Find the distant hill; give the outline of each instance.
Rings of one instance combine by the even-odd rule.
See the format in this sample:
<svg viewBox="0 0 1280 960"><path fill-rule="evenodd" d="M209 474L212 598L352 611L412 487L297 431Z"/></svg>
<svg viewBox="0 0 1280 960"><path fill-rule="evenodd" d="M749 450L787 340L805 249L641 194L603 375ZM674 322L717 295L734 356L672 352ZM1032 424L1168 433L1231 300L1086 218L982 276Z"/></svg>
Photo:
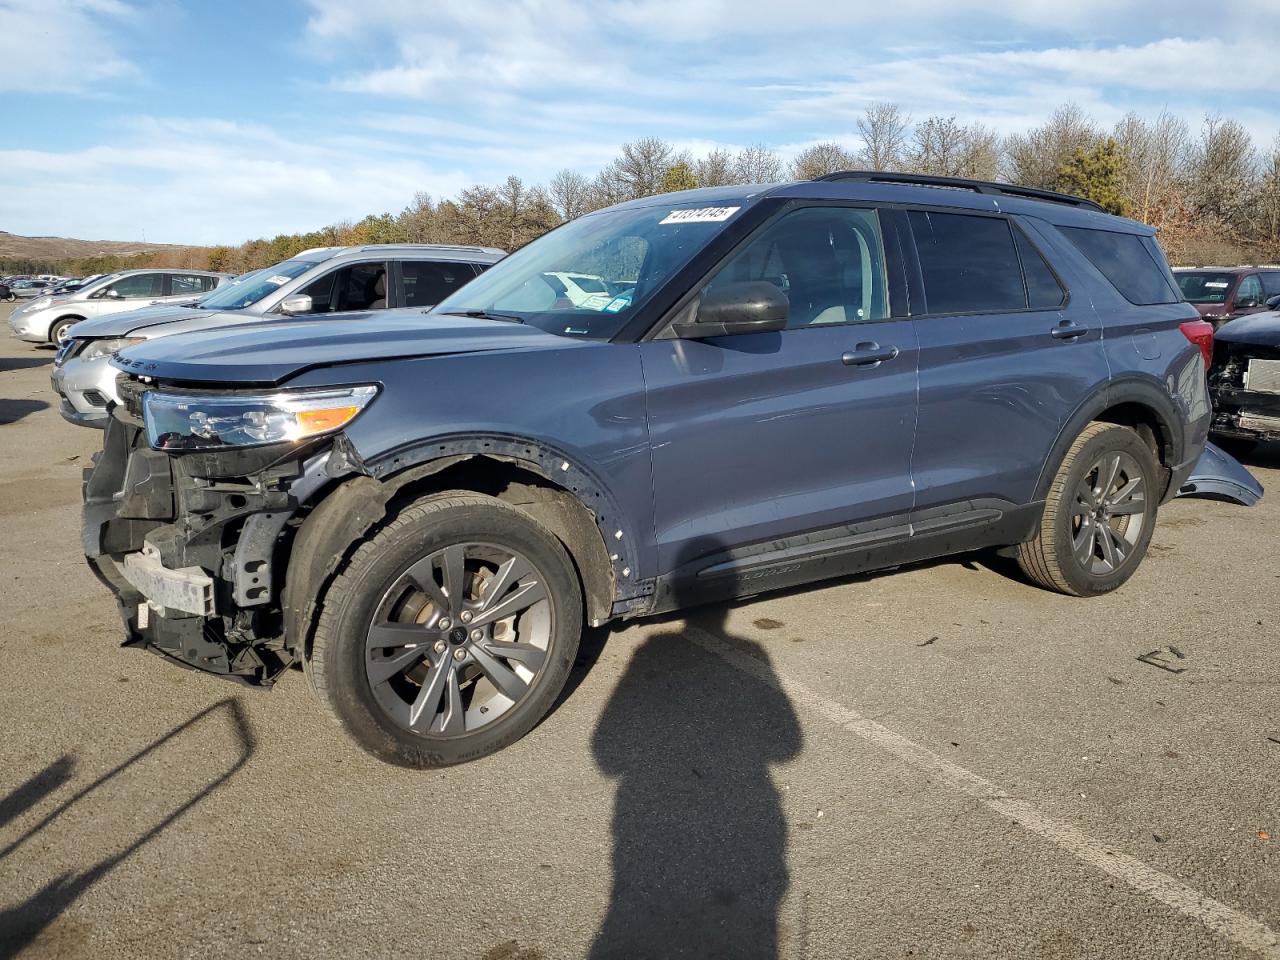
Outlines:
<svg viewBox="0 0 1280 960"><path fill-rule="evenodd" d="M56 237L25 237L0 230L0 259L62 260L109 255L114 256L126 256L164 251L175 251L187 249L179 245L124 241L98 240L85 240Z"/></svg>

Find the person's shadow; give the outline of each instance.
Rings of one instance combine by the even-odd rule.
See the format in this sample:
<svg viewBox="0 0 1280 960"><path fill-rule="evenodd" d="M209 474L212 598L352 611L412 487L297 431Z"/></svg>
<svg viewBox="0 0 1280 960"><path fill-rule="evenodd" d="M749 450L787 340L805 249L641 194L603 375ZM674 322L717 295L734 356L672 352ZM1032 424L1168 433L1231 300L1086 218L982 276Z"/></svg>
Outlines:
<svg viewBox="0 0 1280 960"><path fill-rule="evenodd" d="M745 674L692 640L681 622L646 640L635 652L594 733L593 753L602 770L618 780L613 819L613 880L610 907L592 946L591 958L773 958L778 956L778 914L789 884L786 825L780 796L770 777L769 765L796 756L803 739L794 709L782 691ZM767 664L769 656L758 643L726 633L727 610L723 605L694 611L687 622Z"/></svg>

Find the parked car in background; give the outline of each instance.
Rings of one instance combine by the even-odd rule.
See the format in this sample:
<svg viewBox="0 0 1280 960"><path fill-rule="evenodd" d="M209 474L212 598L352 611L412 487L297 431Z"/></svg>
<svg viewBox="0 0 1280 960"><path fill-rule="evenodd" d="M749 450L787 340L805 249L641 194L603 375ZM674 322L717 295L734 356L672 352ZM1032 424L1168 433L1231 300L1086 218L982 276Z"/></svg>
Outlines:
<svg viewBox="0 0 1280 960"><path fill-rule="evenodd" d="M1265 310L1267 299L1280 295L1280 265L1243 265L1234 267L1215 267L1175 268L1174 275L1184 298L1195 306L1203 317L1217 326L1237 317Z"/></svg>
<svg viewBox="0 0 1280 960"><path fill-rule="evenodd" d="M53 296L63 295L74 292L87 284L91 283L103 276L103 274L96 274L81 278L65 278L54 286L49 292Z"/></svg>
<svg viewBox="0 0 1280 960"><path fill-rule="evenodd" d="M53 285L50 281L42 279L26 279L17 281L10 287L12 296L16 299L35 299L46 295Z"/></svg>
<svg viewBox="0 0 1280 960"><path fill-rule="evenodd" d="M215 337L173 336L123 348L111 363L125 375L85 496L83 540L90 565L117 596L128 644L224 677L268 685L297 663L351 739L375 756L405 766L437 766L479 758L521 738L555 703L575 659L581 628L982 547L1004 548L1039 585L1079 597L1105 593L1128 581L1146 553L1160 506L1199 463L1211 417L1204 381L1213 331L1182 298L1149 226L1107 215L1089 201L1021 187L897 174L847 173L795 184L714 188L648 198L593 212L542 236L423 315L407 309L220 329ZM598 277L617 294L608 304L580 306L563 294L562 276Z"/></svg>
<svg viewBox="0 0 1280 960"><path fill-rule="evenodd" d="M16 299L13 295L9 285L5 280L0 280L0 301L12 301Z"/></svg>
<svg viewBox="0 0 1280 960"><path fill-rule="evenodd" d="M12 336L30 342L60 344L74 325L85 320L127 311L147 304L178 303L192 300L229 281L230 274L169 268L143 268L112 273L65 296L43 296L12 313L9 320Z"/></svg>
<svg viewBox="0 0 1280 960"><path fill-rule="evenodd" d="M494 248L407 244L324 248L302 252L291 259L245 276L193 304L150 308L111 316L77 325L55 358L53 385L60 398L60 411L67 421L84 426L104 426L109 404L117 401L116 372L109 364L111 355L122 347L158 337L289 317L321 317L391 307L428 308L463 286L506 254Z"/></svg>
<svg viewBox="0 0 1280 960"><path fill-rule="evenodd" d="M1216 331L1213 365L1209 377L1209 388L1214 410L1212 429L1214 437L1231 452L1244 455L1260 442L1280 439L1280 293L1268 301L1268 309L1227 322Z"/></svg>

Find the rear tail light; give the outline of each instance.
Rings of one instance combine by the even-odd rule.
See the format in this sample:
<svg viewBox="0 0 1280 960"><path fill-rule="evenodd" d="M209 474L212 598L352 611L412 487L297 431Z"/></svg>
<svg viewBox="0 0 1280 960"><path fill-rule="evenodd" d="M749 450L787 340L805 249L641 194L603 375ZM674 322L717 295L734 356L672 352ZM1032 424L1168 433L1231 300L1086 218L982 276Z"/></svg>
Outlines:
<svg viewBox="0 0 1280 960"><path fill-rule="evenodd" d="M1204 320L1194 320L1181 323L1179 329L1188 340L1200 350L1207 371L1212 365L1214 328L1211 323Z"/></svg>

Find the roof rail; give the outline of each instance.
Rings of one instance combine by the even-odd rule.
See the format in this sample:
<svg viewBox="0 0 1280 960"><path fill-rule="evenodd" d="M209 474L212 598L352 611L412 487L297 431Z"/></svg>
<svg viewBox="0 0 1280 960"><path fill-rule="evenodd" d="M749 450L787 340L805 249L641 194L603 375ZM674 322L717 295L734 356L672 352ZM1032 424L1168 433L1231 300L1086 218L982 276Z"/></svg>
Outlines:
<svg viewBox="0 0 1280 960"><path fill-rule="evenodd" d="M505 252L496 248L462 244L449 244L398 242L393 243L361 245L358 249L362 251L372 251L391 247L405 249L435 250L492 254L501 254Z"/></svg>
<svg viewBox="0 0 1280 960"><path fill-rule="evenodd" d="M1093 201L1067 194L1032 187L963 178L882 171L842 171L828 174L817 179L824 182L853 182L882 183L927 186L972 191L983 194L1012 196L1058 203L1104 212L1101 206Z"/></svg>

